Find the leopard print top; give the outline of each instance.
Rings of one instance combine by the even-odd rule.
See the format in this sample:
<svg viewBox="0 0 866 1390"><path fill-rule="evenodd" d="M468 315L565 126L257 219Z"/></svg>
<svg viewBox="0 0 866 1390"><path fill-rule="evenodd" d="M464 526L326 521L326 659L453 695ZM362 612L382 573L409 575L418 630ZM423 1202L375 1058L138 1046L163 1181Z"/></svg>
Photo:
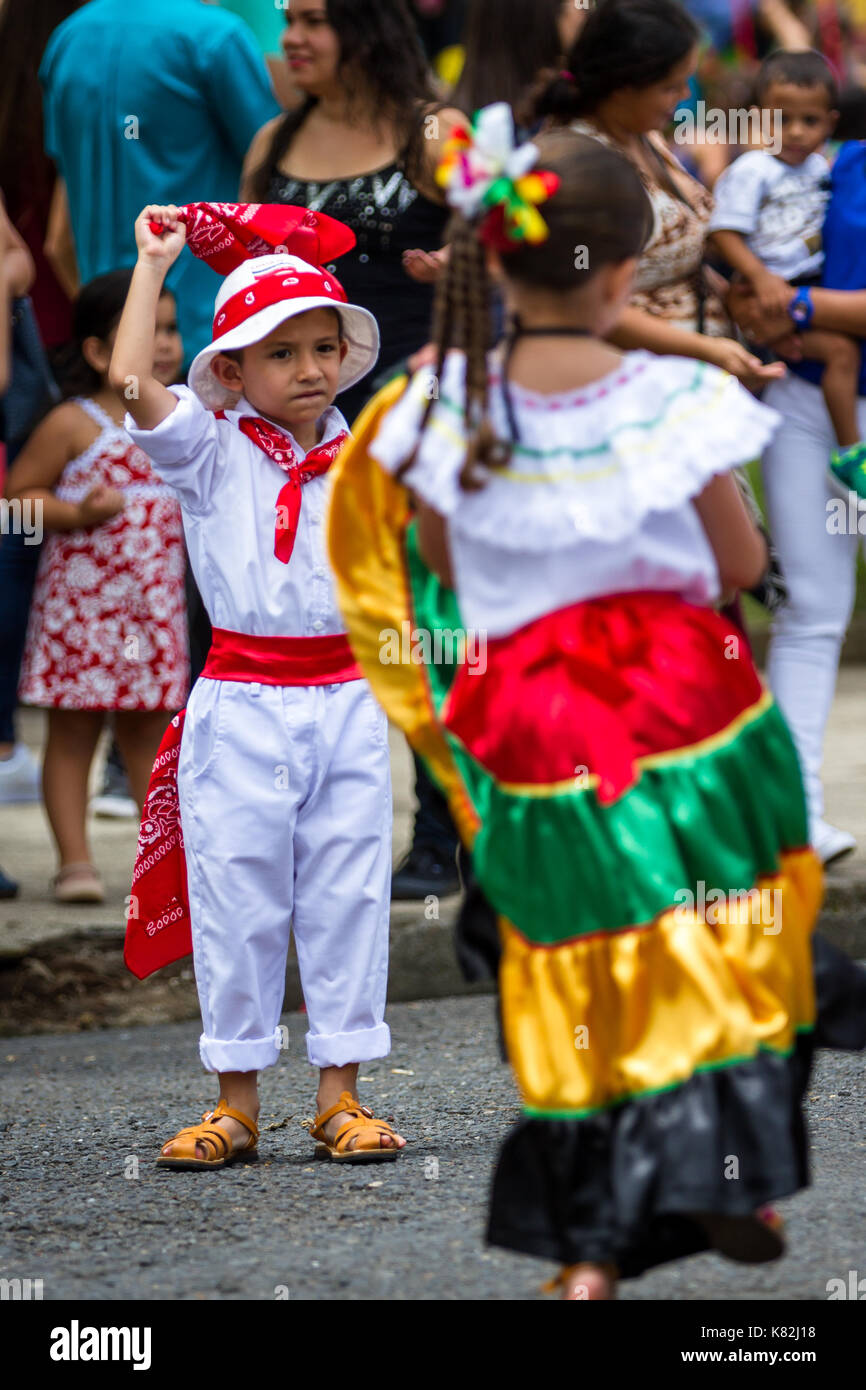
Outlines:
<svg viewBox="0 0 866 1390"><path fill-rule="evenodd" d="M654 229L640 259L631 305L688 331L698 331L705 244L713 204L712 193L687 173L660 136L649 136L653 148L685 191L683 198L676 197L660 180L651 180L642 166L632 161L652 204L655 222ZM703 331L710 336L726 336L730 331L730 324L720 298L715 292L703 285ZM577 120L570 127L579 133L590 136L628 156L625 150L588 120Z"/></svg>

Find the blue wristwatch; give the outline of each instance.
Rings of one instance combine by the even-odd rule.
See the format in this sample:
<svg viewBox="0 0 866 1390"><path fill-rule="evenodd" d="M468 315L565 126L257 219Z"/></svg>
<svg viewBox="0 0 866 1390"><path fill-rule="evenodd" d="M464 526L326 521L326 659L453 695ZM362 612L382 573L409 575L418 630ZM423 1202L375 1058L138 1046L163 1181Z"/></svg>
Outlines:
<svg viewBox="0 0 866 1390"><path fill-rule="evenodd" d="M802 285L788 307L789 316L800 329L808 329L812 322L814 314L814 305L812 300L810 288Z"/></svg>

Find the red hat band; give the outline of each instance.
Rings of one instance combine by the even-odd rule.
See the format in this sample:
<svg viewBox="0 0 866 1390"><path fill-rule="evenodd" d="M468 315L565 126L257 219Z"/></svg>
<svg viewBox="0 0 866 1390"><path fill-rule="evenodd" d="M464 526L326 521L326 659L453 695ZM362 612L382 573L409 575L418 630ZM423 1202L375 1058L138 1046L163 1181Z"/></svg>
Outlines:
<svg viewBox="0 0 866 1390"><path fill-rule="evenodd" d="M254 285L230 297L215 316L213 324L213 339L223 337L265 308L284 302L288 304L295 300L327 298L334 301L335 305L348 303L346 294L338 280L331 273L301 272L296 274L288 265L285 271L275 271L258 279Z"/></svg>

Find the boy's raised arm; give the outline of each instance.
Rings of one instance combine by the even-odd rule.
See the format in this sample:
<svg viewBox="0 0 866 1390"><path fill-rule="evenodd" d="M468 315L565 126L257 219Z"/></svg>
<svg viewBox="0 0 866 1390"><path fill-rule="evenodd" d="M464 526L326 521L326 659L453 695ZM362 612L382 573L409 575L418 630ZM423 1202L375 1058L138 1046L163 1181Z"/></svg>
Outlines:
<svg viewBox="0 0 866 1390"><path fill-rule="evenodd" d="M140 429L154 429L176 408L177 397L153 377L153 367L156 312L167 272L182 250L186 240L186 228L178 220L176 206L147 206L136 220L135 233L139 253L128 296L118 328L108 376L112 387L124 396L130 414ZM150 229L150 222L160 223L165 230L159 236Z"/></svg>

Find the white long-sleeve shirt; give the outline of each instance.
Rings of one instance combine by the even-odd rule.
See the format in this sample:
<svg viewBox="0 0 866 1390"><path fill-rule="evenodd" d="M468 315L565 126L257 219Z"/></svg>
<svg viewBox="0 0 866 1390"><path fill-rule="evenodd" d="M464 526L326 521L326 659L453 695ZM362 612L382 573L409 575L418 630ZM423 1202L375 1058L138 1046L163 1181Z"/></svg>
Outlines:
<svg viewBox="0 0 866 1390"><path fill-rule="evenodd" d="M274 555L277 498L287 479L284 470L240 431L235 421L242 416L257 416L256 410L244 399L220 421L187 387L172 387L179 404L154 430L139 429L128 415L125 423L130 435L148 454L158 475L170 486L180 502L191 567L213 626L255 636L320 636L343 632L346 627L337 607L335 591L325 544L324 517L331 477L330 473L305 483L295 546L288 566ZM327 443L348 427L339 410L332 406L323 415L324 432L320 443ZM285 431L300 461L307 456L289 431Z"/></svg>

